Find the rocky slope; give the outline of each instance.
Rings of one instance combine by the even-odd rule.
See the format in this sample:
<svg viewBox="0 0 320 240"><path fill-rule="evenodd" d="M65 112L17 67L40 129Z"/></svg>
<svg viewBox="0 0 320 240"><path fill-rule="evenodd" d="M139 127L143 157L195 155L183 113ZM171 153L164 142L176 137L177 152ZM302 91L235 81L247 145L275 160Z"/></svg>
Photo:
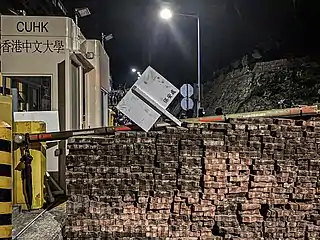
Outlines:
<svg viewBox="0 0 320 240"><path fill-rule="evenodd" d="M243 64L243 68L234 69L217 77L213 80L205 83L204 87L203 104L208 115L214 115L215 109L221 107L225 113L231 113L264 110L275 108L279 108L278 102L281 100L288 100L298 104L311 104L319 102L320 90L320 62L307 57L305 58L297 58L292 60L286 59L268 62L260 62L249 65Z"/></svg>

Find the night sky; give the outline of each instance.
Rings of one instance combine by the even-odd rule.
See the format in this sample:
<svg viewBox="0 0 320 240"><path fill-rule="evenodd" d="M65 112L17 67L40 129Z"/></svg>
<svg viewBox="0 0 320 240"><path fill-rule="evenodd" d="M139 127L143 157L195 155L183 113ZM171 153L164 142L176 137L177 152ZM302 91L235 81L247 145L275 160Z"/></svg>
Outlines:
<svg viewBox="0 0 320 240"><path fill-rule="evenodd" d="M162 5L169 3L177 13L198 14L201 19L202 80L206 81L211 80L214 71L228 65L246 54L251 54L252 50L258 47L261 51L264 60L278 59L284 57L319 53L319 29L320 23L319 0L175 0L168 1L154 0L65 0L64 2L71 14L74 7L89 7L93 15L79 20L80 26L86 37L100 39L101 32L114 35L115 39L106 43L106 49L111 60L111 71L113 79L116 85L125 83L132 84L136 77L129 70L134 67L142 71L149 65L153 67L178 87L185 82L196 82L197 76L197 35L196 20L182 17L175 17L169 24L158 18L158 12Z"/></svg>

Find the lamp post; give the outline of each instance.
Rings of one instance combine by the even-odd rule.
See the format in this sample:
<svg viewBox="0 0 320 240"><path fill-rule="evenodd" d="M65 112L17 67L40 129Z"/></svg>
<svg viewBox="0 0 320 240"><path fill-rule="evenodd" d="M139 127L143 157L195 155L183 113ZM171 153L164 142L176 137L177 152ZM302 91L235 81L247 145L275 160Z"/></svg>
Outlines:
<svg viewBox="0 0 320 240"><path fill-rule="evenodd" d="M105 42L107 42L113 39L114 38L113 34L105 35L103 32L101 35L102 38L101 39L103 48L105 48Z"/></svg>
<svg viewBox="0 0 320 240"><path fill-rule="evenodd" d="M201 106L201 43L200 24L200 19L198 15L189 14L173 13L169 8L165 8L160 11L160 17L163 19L168 21L169 20L175 15L186 17L189 17L197 20L197 64L198 74L197 78L198 90L197 109L197 117L199 117L199 110Z"/></svg>
<svg viewBox="0 0 320 240"><path fill-rule="evenodd" d="M78 24L78 20L79 16L81 18L91 15L91 13L89 9L90 8L85 7L83 8L76 8L75 11L75 21L77 26Z"/></svg>

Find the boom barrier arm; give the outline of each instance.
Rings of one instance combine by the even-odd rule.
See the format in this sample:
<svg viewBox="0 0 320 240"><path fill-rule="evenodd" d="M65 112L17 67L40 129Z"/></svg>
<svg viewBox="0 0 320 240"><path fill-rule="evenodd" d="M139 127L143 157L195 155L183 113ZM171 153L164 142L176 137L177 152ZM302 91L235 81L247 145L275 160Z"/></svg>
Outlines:
<svg viewBox="0 0 320 240"><path fill-rule="evenodd" d="M218 116L201 117L201 118L184 119L182 126L185 126L189 123L201 123L220 122L224 122L230 119L241 118L276 117L286 117L309 116L313 116L319 114L318 106L306 106L284 109L277 109L262 111L251 112L234 114L230 114ZM41 142L52 141L65 140L71 137L79 136L102 135L111 135L116 132L131 131L136 131L141 129L136 125L130 125L128 126L124 126L106 127L90 129L76 130L57 132L46 133L26 134L15 134L14 139L15 143L20 144L27 142ZM159 123L154 125L153 129L158 130L165 127L172 126L176 126L176 123L168 123Z"/></svg>

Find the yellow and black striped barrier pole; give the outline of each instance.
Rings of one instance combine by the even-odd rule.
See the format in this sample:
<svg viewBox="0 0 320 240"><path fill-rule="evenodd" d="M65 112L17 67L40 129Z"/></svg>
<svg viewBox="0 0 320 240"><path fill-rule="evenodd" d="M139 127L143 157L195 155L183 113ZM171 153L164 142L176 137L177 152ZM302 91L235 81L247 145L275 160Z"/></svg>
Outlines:
<svg viewBox="0 0 320 240"><path fill-rule="evenodd" d="M0 240L7 240L12 239L12 164L11 145L12 133L11 126L4 122L0 122Z"/></svg>

